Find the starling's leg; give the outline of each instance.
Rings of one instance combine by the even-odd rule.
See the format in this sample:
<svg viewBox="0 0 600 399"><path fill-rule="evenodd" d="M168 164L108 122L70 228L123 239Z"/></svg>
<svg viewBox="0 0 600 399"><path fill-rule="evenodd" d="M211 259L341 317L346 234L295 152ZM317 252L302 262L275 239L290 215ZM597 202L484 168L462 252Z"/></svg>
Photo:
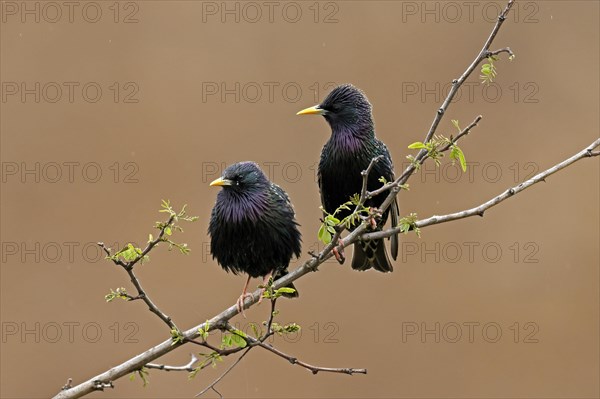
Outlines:
<svg viewBox="0 0 600 399"><path fill-rule="evenodd" d="M243 317L246 318L246 316L244 310L244 302L247 296L253 298L253 295L251 293L247 293L247 288L249 284L251 277L249 274L241 295L238 299L236 303L237 308L240 313L242 313Z"/></svg>
<svg viewBox="0 0 600 399"><path fill-rule="evenodd" d="M272 277L273 271L272 271L268 273L270 274L265 275L263 279L263 287L266 287L268 283L270 278ZM262 288L260 294L258 302L259 304L262 302L264 291L265 293L265 288Z"/></svg>
<svg viewBox="0 0 600 399"><path fill-rule="evenodd" d="M340 248L340 250L337 249L337 247L334 247L332 251L333 252L338 263L343 264L345 260L344 251L344 243L341 237L338 241L338 245Z"/></svg>

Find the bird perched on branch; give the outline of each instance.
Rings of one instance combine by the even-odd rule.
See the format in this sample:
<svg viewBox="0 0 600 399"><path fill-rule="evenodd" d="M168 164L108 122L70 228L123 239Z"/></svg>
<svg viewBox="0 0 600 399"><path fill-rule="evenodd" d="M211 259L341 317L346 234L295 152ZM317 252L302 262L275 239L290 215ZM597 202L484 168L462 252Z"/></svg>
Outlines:
<svg viewBox="0 0 600 399"><path fill-rule="evenodd" d="M218 193L215 205L212 211L208 231L211 238L211 253L225 271L235 273L247 273L248 277L242 293L237 302L238 309L243 312L243 301L250 295L247 291L250 278L263 277L265 286L271 276L276 279L287 274L287 268L293 255L299 258L301 251L301 237L295 217L295 212L286 192L277 185L269 181L255 162L240 162L227 167L221 177L211 182L209 186L219 186L223 189ZM298 297L298 292L282 294L288 297ZM296 289L291 283L288 288Z"/></svg>
<svg viewBox="0 0 600 399"><path fill-rule="evenodd" d="M318 170L318 181L323 209L328 213L332 214L354 194L360 194L363 185L361 172L367 169L372 159L381 155L380 159L374 166L367 180L367 189L371 191L383 186L379 179L382 177L389 181L395 180L392 160L386 145L376 138L370 103L362 91L350 84L344 84L333 89L321 104L300 111L296 115L322 115L331 127L331 137L322 150ZM384 241L380 239L367 242L360 242L355 245L352 268L356 270L366 270L371 268L383 272L391 272L393 268L385 248ZM382 215L376 226L376 230L381 230L391 212L392 226L398 226L398 205L396 200ZM367 200L364 206L371 207L380 207L388 193L386 192ZM394 261L397 257L398 247L398 236L391 236L391 253ZM339 212L336 216L341 220L352 212L347 210Z"/></svg>

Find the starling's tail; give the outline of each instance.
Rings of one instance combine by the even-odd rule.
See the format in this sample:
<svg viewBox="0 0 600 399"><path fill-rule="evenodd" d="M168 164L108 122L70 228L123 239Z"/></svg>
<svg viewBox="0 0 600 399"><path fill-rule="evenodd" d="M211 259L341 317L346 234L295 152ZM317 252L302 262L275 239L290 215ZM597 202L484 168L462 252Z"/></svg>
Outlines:
<svg viewBox="0 0 600 399"><path fill-rule="evenodd" d="M393 271L393 267L387 254L384 242L385 241L381 239L362 242L359 242L354 245L354 253L352 263L352 268L355 270L364 271L373 268L376 270L384 273Z"/></svg>
<svg viewBox="0 0 600 399"><path fill-rule="evenodd" d="M296 288L293 283L288 284L284 287L289 288L296 290L292 293L283 293L282 296L289 298L295 298L299 297L299 294ZM275 272L274 280L276 280L288 274L287 268L282 270L279 270Z"/></svg>

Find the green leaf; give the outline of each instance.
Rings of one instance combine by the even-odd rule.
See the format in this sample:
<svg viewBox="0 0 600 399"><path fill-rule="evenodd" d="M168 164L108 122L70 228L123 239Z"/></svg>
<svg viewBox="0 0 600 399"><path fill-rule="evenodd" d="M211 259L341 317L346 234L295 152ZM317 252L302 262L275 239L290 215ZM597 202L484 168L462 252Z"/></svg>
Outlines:
<svg viewBox="0 0 600 399"><path fill-rule="evenodd" d="M421 149L426 148L425 144L424 144L421 142L414 142L407 147L410 149Z"/></svg>
<svg viewBox="0 0 600 399"><path fill-rule="evenodd" d="M224 348L231 347L232 345L232 335L230 334L224 334L222 338L221 346Z"/></svg>
<svg viewBox="0 0 600 399"><path fill-rule="evenodd" d="M466 160L463 152L459 147L455 147L457 151L458 158L463 172L466 172L467 168Z"/></svg>
<svg viewBox="0 0 600 399"><path fill-rule="evenodd" d="M298 331L302 328L297 324L295 323L292 323L288 324L283 327L283 331L286 333L293 333Z"/></svg>
<svg viewBox="0 0 600 399"><path fill-rule="evenodd" d="M282 287L276 290L275 289L275 294L292 294L296 292L296 290L290 287Z"/></svg>
<svg viewBox="0 0 600 399"><path fill-rule="evenodd" d="M132 300L130 299L132 298L128 297L127 292L125 288L121 287L122 288L118 288L115 290L110 289L110 293L106 295L105 294L105 298L106 302L110 302L117 298L120 298L127 301Z"/></svg>
<svg viewBox="0 0 600 399"><path fill-rule="evenodd" d="M138 252L134 246L130 243L125 247L125 248L118 252L115 256L119 255L120 256L127 261L132 261L136 259L138 255ZM141 253L141 250L139 250L139 253Z"/></svg>
<svg viewBox="0 0 600 399"><path fill-rule="evenodd" d="M205 324L202 327L198 328L198 331L201 337L205 340L208 338L209 334L210 325L209 320L206 320Z"/></svg>
<svg viewBox="0 0 600 399"><path fill-rule="evenodd" d="M329 244L331 242L332 236L330 232L328 230L326 225L322 224L319 229L318 236L319 240L325 244Z"/></svg>
<svg viewBox="0 0 600 399"><path fill-rule="evenodd" d="M143 387L145 387L149 384L148 375L149 377L149 372L143 367L138 372L138 373L143 382Z"/></svg>
<svg viewBox="0 0 600 399"><path fill-rule="evenodd" d="M184 337L180 331L177 329L175 328L170 331L170 332L172 340L171 346L175 345L179 343L182 343L184 339Z"/></svg>
<svg viewBox="0 0 600 399"><path fill-rule="evenodd" d="M334 216L332 215L327 215L325 218L325 222L330 226L334 226L340 223L340 220Z"/></svg>
<svg viewBox="0 0 600 399"><path fill-rule="evenodd" d="M243 348L247 346L247 343L244 339L244 338L236 334L232 334L231 337L231 339L232 343L238 347Z"/></svg>

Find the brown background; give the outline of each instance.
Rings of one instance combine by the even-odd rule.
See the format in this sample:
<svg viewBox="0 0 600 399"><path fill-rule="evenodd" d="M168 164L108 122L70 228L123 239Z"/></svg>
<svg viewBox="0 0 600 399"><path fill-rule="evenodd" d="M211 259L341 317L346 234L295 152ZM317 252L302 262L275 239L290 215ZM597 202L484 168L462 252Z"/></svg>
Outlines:
<svg viewBox="0 0 600 399"><path fill-rule="evenodd" d="M475 3L472 16L460 1L461 15L440 2L342 1L318 3L318 23L314 23L314 2L296 2L303 14L295 24L282 18L284 3L278 3L271 23L262 2L262 18L252 24L253 11L239 2L240 22L204 14L202 1L137 1L136 23L122 23L134 6L121 3L118 24L110 2L97 2L104 13L97 24L83 20L79 2L71 24L66 14L56 23L6 14L1 29L1 81L29 84L55 82L98 83L104 92L98 103L88 103L76 88L72 104L66 91L57 103L48 102L54 91L40 98L9 96L1 103L3 168L40 165L40 177L4 174L2 189L2 397L46 397L57 392L69 376L77 384L167 338L167 328L140 303L104 302L108 288L131 287L123 271L100 259L92 242L143 242L152 229L161 199L169 199L178 207L185 203L201 219L174 237L194 249L188 257L159 248L137 272L152 298L183 328L190 328L235 302L244 278L225 274L206 253L208 216L217 192L207 183L218 176L210 167L250 159L273 168L270 178L285 188L295 204L304 239L304 252L316 248L319 197L313 171L330 131L321 117L296 117L294 113L326 95L328 82L351 82L365 90L373 104L378 136L386 142L400 171L410 143L422 139L441 100L435 92L422 96L421 84L431 89L457 78L479 50L494 24L489 19L502 3ZM368 368L369 375L313 375L264 351L254 350L217 388L228 397L599 397L599 249L599 168L597 159L581 162L479 217L424 229L422 238L403 236L403 254L393 274L357 273L330 262L297 283L302 298L280 303L281 321L295 321L304 328L295 343L277 339L279 347L307 362L324 366ZM422 217L456 211L479 204L531 174L571 156L598 137L599 2L593 1L519 2L492 47L510 46L518 56L511 64L503 54L496 85L488 89L478 84L477 73L471 76L473 99L466 93L451 106L438 132L452 134L451 118L465 126L480 113L484 121L461 145L472 167L472 175L456 176L453 166L413 177L410 192L401 193L402 214L416 212ZM186 374L152 371L148 388L125 378L116 382L116 389L91 397L193 397L233 361L229 359L188 382ZM230 88L240 82L240 101L232 95L203 97L203 86L225 82ZM82 166L92 161L101 166L102 178L94 184L82 178ZM160 360L171 365L187 363L192 347L185 347ZM70 183L66 166L55 184L53 163L80 162ZM266 305L248 311L248 320L236 319L243 326L266 319ZM440 337L402 334L408 327L435 329L438 322ZM137 84L136 103L124 102L127 81ZM296 100L293 86L285 97L281 90L286 83L303 90ZM109 87L116 81L122 90L116 103ZM34 248L33 254L9 251L14 245ZM249 81L262 86L262 96L251 103L256 94ZM264 82L278 85L271 100ZM470 343L468 323L477 323ZM337 22L323 23L332 11ZM463 335L453 344L458 324ZM94 179L94 169L86 169L85 177ZM495 327L503 334L493 343ZM406 95L416 84L419 94ZM115 181L114 163L121 170Z"/></svg>

